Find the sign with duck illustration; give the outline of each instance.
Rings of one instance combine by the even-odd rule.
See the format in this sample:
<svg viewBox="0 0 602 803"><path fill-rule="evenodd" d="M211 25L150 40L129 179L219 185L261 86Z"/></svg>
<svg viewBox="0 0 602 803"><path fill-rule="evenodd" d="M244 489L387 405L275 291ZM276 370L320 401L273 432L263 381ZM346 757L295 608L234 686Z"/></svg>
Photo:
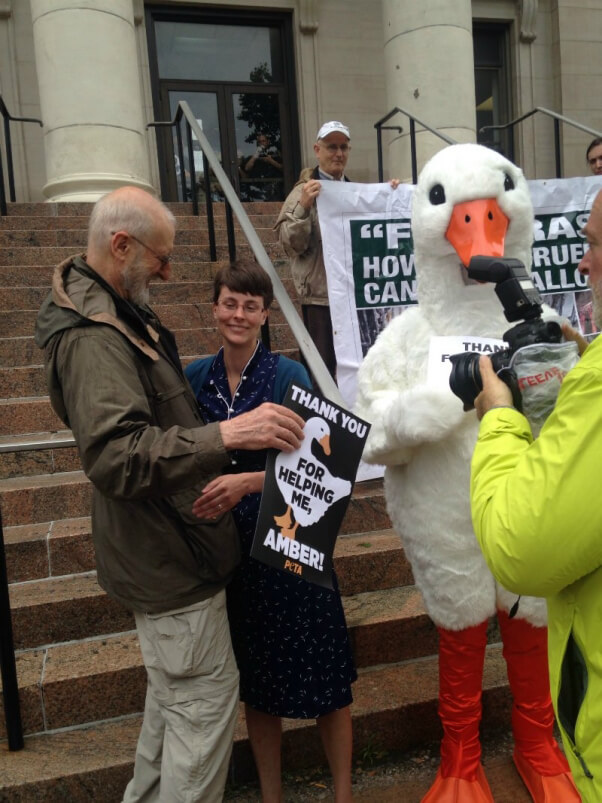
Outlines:
<svg viewBox="0 0 602 803"><path fill-rule="evenodd" d="M332 556L337 535L350 498L357 470L370 425L311 390L291 382L284 404L305 419L304 439L299 449L290 453L271 450L267 458L264 488L251 556L269 565L295 574L311 582L331 588Z"/></svg>

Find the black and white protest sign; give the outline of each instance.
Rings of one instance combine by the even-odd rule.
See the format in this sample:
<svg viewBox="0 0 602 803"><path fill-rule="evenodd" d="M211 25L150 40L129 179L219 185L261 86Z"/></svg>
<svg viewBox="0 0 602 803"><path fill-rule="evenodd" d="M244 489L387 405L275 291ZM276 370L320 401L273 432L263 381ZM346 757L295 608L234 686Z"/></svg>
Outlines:
<svg viewBox="0 0 602 803"><path fill-rule="evenodd" d="M350 498L362 452L370 425L311 390L291 382L283 404L296 412L305 420L304 439L299 449L291 453L272 450L268 454L264 487L251 556L267 564L291 573L322 586L332 588L332 556L337 535Z"/></svg>

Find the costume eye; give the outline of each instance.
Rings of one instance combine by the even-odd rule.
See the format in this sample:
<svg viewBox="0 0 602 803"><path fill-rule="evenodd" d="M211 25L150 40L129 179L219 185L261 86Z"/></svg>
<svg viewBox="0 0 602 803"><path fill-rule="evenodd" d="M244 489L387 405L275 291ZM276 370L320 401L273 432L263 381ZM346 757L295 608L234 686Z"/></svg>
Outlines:
<svg viewBox="0 0 602 803"><path fill-rule="evenodd" d="M446 198L444 189L441 184L435 184L431 189L429 193L429 199L432 205L439 205L445 203Z"/></svg>
<svg viewBox="0 0 602 803"><path fill-rule="evenodd" d="M505 173L504 186L504 190L507 191L513 190L515 187L514 181L512 179L509 174Z"/></svg>

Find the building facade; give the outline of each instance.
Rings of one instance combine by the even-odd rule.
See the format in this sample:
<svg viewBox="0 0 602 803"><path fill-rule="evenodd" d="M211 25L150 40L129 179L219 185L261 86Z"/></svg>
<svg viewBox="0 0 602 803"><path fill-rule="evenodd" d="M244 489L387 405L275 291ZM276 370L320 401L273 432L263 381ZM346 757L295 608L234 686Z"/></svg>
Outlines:
<svg viewBox="0 0 602 803"><path fill-rule="evenodd" d="M480 140L513 156L530 179L555 176L553 120L539 112L509 130L480 129L513 121L537 107L547 108L596 131L602 131L602 0L315 0L239 0L207 3L189 0L0 0L0 94L13 117L39 118L43 124L12 122L11 131L17 200L92 200L124 182L161 190L164 197L182 197L172 128L147 128L149 122L171 120L179 99L187 101L244 200L281 200L305 165L314 163L312 148L319 125L330 118L344 121L353 133L349 176L358 181L377 181L378 168L376 123L396 107L416 117L418 167L442 144L420 121L459 142ZM383 173L410 180L409 117L397 111L382 130ZM585 149L593 134L561 124L560 147L563 176L586 175ZM194 161L198 179L203 161Z"/></svg>

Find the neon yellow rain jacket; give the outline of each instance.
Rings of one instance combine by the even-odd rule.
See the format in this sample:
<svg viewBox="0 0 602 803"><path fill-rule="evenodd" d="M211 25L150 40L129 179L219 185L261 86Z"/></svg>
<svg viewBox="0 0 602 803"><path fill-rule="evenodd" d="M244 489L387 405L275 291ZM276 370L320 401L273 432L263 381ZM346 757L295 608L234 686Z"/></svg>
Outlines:
<svg viewBox="0 0 602 803"><path fill-rule="evenodd" d="M602 335L589 346L578 364L565 377L555 408L535 442L525 416L510 408L491 409L483 418L472 462L471 500L474 529L490 569L501 585L516 593L547 598L549 627L549 663L552 699L575 782L585 803L602 802Z"/></svg>

